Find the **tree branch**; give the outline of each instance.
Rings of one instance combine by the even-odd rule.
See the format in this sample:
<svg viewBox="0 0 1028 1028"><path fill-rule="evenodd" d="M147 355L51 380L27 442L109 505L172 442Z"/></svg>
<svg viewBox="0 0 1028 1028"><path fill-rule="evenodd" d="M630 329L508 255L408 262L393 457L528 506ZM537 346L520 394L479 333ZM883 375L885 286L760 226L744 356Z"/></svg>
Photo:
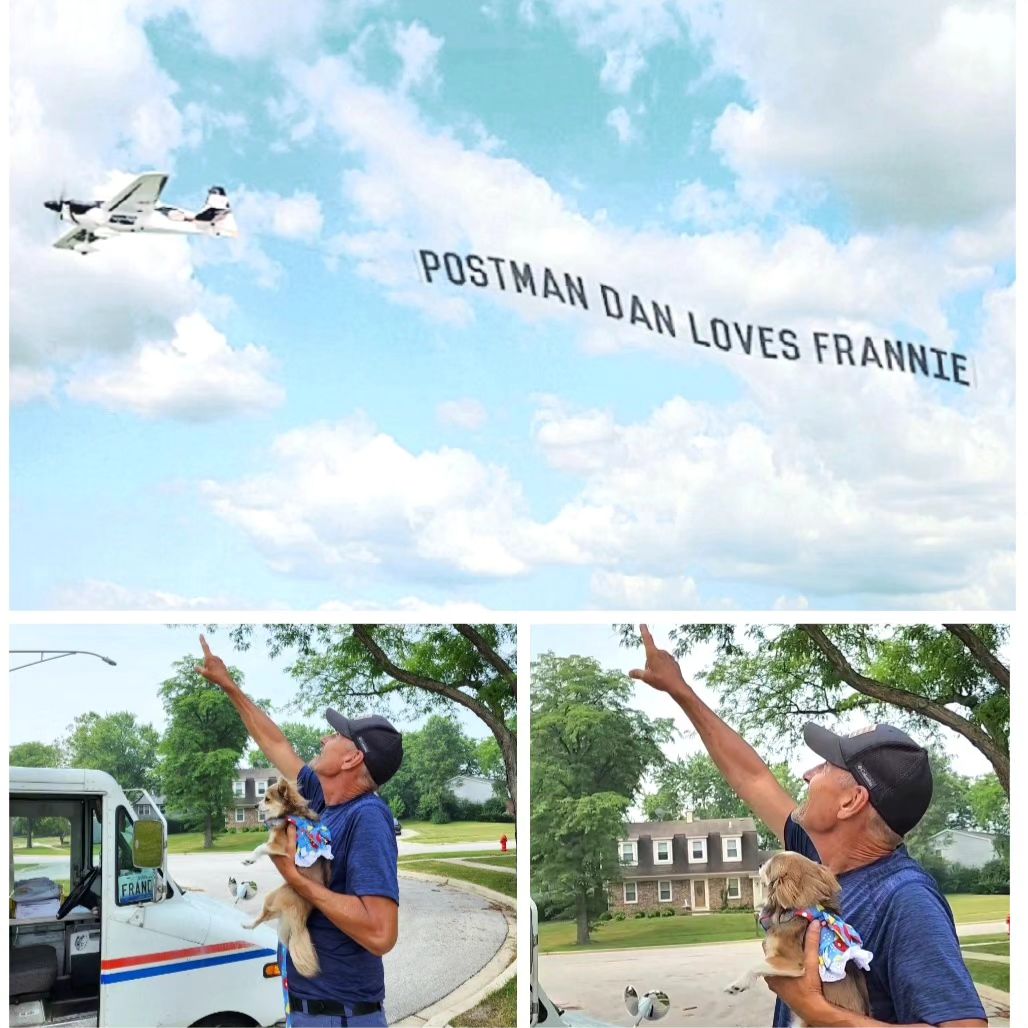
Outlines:
<svg viewBox="0 0 1028 1028"><path fill-rule="evenodd" d="M990 760L1005 791L1009 796L1009 757L981 728L942 705L925 697L886 684L861 674L849 662L842 652L828 637L820 625L798 625L800 629L815 643L844 682L860 693L913 712L943 724L965 737Z"/></svg>
<svg viewBox="0 0 1028 1028"><path fill-rule="evenodd" d="M1009 668L1001 662L995 654L991 652L981 639L969 625L947 624L943 626L965 646L975 659L1004 690L1009 694L1010 688L1010 675Z"/></svg>
<svg viewBox="0 0 1028 1028"><path fill-rule="evenodd" d="M516 674L510 666L472 625L462 624L454 624L453 627L473 645L487 663L491 665L508 684L512 693L516 695Z"/></svg>

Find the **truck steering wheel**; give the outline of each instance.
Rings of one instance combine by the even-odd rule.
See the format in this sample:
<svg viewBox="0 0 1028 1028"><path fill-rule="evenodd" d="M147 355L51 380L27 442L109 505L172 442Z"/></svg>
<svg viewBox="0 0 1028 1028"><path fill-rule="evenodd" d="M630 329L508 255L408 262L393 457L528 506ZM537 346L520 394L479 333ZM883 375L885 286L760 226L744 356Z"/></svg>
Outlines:
<svg viewBox="0 0 1028 1028"><path fill-rule="evenodd" d="M62 903L57 911L56 918L60 920L64 919L86 894L99 873L100 868L97 866L92 868L72 891Z"/></svg>

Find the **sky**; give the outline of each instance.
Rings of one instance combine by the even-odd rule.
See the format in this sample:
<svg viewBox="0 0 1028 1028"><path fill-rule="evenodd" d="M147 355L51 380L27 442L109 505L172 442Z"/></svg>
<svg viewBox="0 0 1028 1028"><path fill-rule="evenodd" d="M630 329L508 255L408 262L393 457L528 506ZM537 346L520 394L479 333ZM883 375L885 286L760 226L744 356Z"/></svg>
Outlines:
<svg viewBox="0 0 1028 1028"><path fill-rule="evenodd" d="M1013 607L1013 3L1001 0L914 5L732 4L698 0L489 0L476 4L351 0L284 5L265 0L138 0L86 6L16 0L11 15L11 605L16 609L446 609L451 603L490 609L1004 609ZM169 172L165 201L195 210L214 183L227 189L241 231L238 241L138 236L108 241L88 257L51 248L63 229L42 202L60 196L103 200L142 170ZM814 357L813 331L909 341L966 356L969 385ZM508 259L582 278L590 304L424 274L418 250ZM675 336L629 317L633 293L654 321L653 303L674 309ZM709 343L715 318L734 339L728 352L691 340L687 312ZM602 284L615 289L627 315L606 316ZM801 359L785 360L784 332L796 332Z"/></svg>
<svg viewBox="0 0 1028 1028"><path fill-rule="evenodd" d="M558 656L580 655L595 658L603 668L628 671L645 666L644 651L622 647L613 629L605 625L533 625L531 629L531 651L533 662L543 653L552 652ZM632 705L652 718L672 718L679 733L675 739L661 748L670 759L679 760L706 751L680 708L667 695L637 681L634 685ZM950 757L953 770L962 775L975 777L993 770L982 754L956 733L944 730L939 735L940 744ZM716 711L720 708L717 694L703 683L701 674L711 668L715 655L714 645L704 644L693 649L680 663L685 678L703 702ZM785 758L793 772L798 775L822 762L820 758L801 745ZM650 629L659 648L670 648L668 632L672 624L650 624ZM648 777L643 784L641 795L657 790ZM842 730L839 723L824 726L834 730ZM636 804L633 816L641 816L641 808Z"/></svg>
<svg viewBox="0 0 1028 1028"><path fill-rule="evenodd" d="M68 727L79 716L92 710L103 715L128 710L140 721L163 731L166 721L158 690L162 682L172 676L174 663L192 654L203 661L198 639L201 625L13 625L10 630L10 649L88 650L116 661L114 667L93 656L77 655L23 668L10 674L9 744L31 741L50 743L69 734ZM328 734L329 724L316 717L307 717L292 707L296 696L295 682L287 673L288 657L269 658L263 643L264 634L259 630L249 651L235 652L224 630L206 635L213 651L244 674L243 689L253 698L270 700L275 721L305 721ZM453 712L464 733L477 740L492 736L482 722L462 708ZM425 719L410 719L384 708L380 712L390 717L402 732L419 728ZM34 655L11 654L10 668L36 659Z"/></svg>

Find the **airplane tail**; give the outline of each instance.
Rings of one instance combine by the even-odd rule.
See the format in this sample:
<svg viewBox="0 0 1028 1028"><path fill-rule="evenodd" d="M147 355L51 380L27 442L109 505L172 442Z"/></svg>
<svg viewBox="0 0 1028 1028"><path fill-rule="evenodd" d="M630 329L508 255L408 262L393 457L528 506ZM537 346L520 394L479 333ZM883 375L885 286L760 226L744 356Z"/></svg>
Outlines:
<svg viewBox="0 0 1028 1028"><path fill-rule="evenodd" d="M213 235L233 237L238 235L238 229L225 189L219 186L212 186L209 190L203 209L197 213L195 220L199 222L209 222Z"/></svg>

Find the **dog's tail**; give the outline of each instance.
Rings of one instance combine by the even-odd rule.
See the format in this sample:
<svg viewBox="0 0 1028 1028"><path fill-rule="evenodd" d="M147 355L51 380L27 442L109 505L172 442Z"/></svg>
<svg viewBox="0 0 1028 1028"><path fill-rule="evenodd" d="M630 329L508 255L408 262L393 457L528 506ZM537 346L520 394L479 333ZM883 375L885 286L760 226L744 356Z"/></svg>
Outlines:
<svg viewBox="0 0 1028 1028"><path fill-rule="evenodd" d="M314 978L319 974L320 968L316 952L309 931L305 929L298 931L294 930L290 936L288 944L289 957L296 968L306 979Z"/></svg>

